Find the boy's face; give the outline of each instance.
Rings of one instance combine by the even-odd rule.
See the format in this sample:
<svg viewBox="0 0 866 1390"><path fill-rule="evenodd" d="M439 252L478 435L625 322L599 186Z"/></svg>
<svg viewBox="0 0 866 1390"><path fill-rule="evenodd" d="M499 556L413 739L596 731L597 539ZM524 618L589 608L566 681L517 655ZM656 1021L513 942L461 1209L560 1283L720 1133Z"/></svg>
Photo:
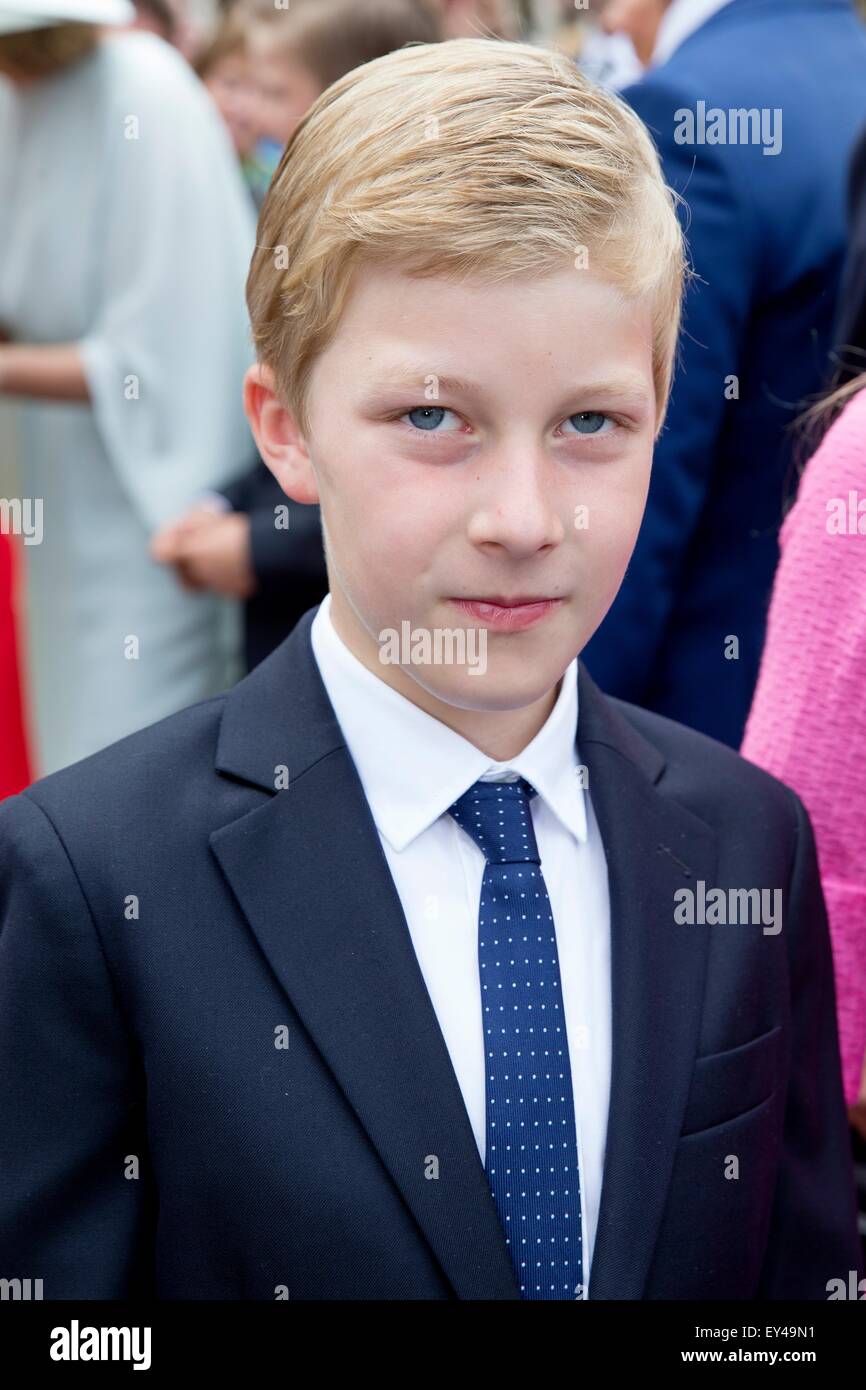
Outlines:
<svg viewBox="0 0 866 1390"><path fill-rule="evenodd" d="M340 636L367 667L429 712L472 738L482 714L482 728L499 712L533 709L539 718L521 726L529 739L552 707L557 681L594 632L616 595L636 539L648 489L656 420L650 306L623 300L611 283L582 268L492 287L473 282L413 278L396 269L370 265L358 274L335 337L313 366L308 391L309 434L305 439L272 392L269 369L255 366L247 376L247 410L261 451L289 495L302 502L320 501L326 537L333 620ZM465 630L465 653L487 646L483 673L465 660L430 660L387 657L386 630L401 632L407 622L411 633ZM547 599L552 603L509 614L506 608L463 607L463 601Z"/></svg>

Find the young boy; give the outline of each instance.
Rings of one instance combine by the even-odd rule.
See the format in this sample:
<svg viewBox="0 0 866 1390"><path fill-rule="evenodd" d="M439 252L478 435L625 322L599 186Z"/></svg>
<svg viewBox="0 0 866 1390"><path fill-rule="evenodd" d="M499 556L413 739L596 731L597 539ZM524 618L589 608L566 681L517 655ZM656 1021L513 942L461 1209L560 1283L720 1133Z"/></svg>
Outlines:
<svg viewBox="0 0 866 1390"><path fill-rule="evenodd" d="M288 147L265 204L247 290L259 361L245 381L246 408L262 455L295 501L321 504L331 593L243 683L32 787L0 808L0 1103L2 1275L43 1277L45 1298L346 1299L822 1299L861 1272L827 930L809 821L794 793L708 738L602 695L577 659L613 599L635 542L668 391L683 273L681 233L648 136L633 114L558 57L524 45L469 39L402 49L343 77L318 100Z"/></svg>

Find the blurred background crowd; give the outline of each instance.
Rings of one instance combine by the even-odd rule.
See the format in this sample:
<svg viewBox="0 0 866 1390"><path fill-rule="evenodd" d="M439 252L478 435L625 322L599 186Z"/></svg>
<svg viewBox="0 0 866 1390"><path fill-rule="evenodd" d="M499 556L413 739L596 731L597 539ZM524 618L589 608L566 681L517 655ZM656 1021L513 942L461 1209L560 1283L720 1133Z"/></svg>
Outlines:
<svg viewBox="0 0 866 1390"><path fill-rule="evenodd" d="M286 499L257 455L242 409L240 383L252 358L243 293L259 208L285 145L313 100L343 73L405 44L469 35L530 42L563 52L592 79L619 91L650 127L681 209L692 267L670 411L656 451L646 519L621 594L582 656L605 691L670 716L741 750L799 792L815 825L834 948L845 1083L853 1125L866 1135L866 397L866 29L854 0L236 0L0 0L0 797L194 701L224 689L263 659L327 590L318 511Z"/></svg>

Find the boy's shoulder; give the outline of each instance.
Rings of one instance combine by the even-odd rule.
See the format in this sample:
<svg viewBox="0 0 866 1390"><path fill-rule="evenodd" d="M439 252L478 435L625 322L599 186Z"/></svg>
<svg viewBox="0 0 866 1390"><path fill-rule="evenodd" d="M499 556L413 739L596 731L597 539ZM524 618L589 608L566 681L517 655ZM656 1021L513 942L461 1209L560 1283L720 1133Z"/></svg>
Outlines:
<svg viewBox="0 0 866 1390"><path fill-rule="evenodd" d="M0 829L11 829L21 820L33 821L35 803L69 848L70 840L94 854L108 843L118 847L125 839L146 836L153 845L198 844L212 832L257 807L281 788L280 773L286 767L298 775L323 743L330 749L342 740L317 672L308 634L316 608L305 613L287 639L230 689L184 708L34 782L24 792L0 805Z"/></svg>
<svg viewBox="0 0 866 1390"><path fill-rule="evenodd" d="M185 708L123 738L70 765L38 779L17 796L0 805L0 817L26 814L21 803L34 803L64 840L68 832L80 832L97 842L107 834L115 836L133 833L136 826L176 823L191 814L196 822L206 806L213 805L215 789L219 782L213 773L220 725L227 698L225 692Z"/></svg>
<svg viewBox="0 0 866 1390"><path fill-rule="evenodd" d="M633 732L656 752L663 768L659 784L664 793L680 801L709 824L729 823L733 815L743 827L754 824L765 829L770 825L793 829L797 826L803 807L795 791L727 745L672 719L610 696L603 696L615 716L625 720Z"/></svg>

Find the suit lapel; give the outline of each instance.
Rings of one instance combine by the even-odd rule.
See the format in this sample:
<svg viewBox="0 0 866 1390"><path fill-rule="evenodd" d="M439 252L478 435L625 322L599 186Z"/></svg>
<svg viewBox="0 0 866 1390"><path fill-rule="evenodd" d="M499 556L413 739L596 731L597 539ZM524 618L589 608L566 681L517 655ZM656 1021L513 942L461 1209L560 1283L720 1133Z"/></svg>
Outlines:
<svg viewBox="0 0 866 1390"><path fill-rule="evenodd" d="M217 766L274 791L275 769L288 768L289 785L249 814L213 833L211 843L222 869L270 965L397 1186L459 1299L518 1299L519 1288L451 1060L413 950L410 934L366 798L322 683L309 644L310 611L283 645L230 694L222 725Z"/></svg>
<svg viewBox="0 0 866 1390"><path fill-rule="evenodd" d="M663 1212L699 1036L706 967L708 933L674 923L675 891L700 879L713 883L717 856L714 831L656 786L665 765L661 754L603 696L580 665L578 747L608 863L611 918L612 1063L610 1104L599 1220L590 1275L589 1296L594 1299L641 1299Z"/></svg>
<svg viewBox="0 0 866 1390"><path fill-rule="evenodd" d="M316 610L309 611L282 645L229 694L222 721L215 768L222 774L257 785L270 794L256 809L213 833L211 846L268 962L366 1131L459 1299L518 1299L519 1288L451 1060L415 956L410 934L369 807L312 654L309 631ZM591 1298L638 1299L645 1283L667 1190L697 1042L703 991L706 934L673 924L674 891L698 877L714 878L714 838L710 828L655 787L665 764L660 754L596 688L581 665L578 745L608 862L611 896L612 1081L601 1205L589 1289Z"/></svg>

